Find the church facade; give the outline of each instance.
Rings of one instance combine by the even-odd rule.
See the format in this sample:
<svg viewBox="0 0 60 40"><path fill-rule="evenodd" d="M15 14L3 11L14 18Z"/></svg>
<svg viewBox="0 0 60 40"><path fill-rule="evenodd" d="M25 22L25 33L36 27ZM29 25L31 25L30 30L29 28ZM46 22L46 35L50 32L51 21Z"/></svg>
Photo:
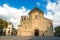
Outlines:
<svg viewBox="0 0 60 40"><path fill-rule="evenodd" d="M44 13L39 9L37 8L35 8L29 12L29 16L21 16L20 26L19 24L18 29L18 34L16 35L21 36L53 36L53 29L52 20L50 20L44 17Z"/></svg>

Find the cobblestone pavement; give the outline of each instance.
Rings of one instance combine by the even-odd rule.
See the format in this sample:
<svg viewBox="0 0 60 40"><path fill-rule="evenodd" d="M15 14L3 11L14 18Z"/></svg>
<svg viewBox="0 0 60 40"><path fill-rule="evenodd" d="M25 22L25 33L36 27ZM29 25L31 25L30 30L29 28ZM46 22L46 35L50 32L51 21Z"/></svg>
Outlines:
<svg viewBox="0 0 60 40"><path fill-rule="evenodd" d="M12 36L0 36L0 40L60 40L60 37L24 37Z"/></svg>

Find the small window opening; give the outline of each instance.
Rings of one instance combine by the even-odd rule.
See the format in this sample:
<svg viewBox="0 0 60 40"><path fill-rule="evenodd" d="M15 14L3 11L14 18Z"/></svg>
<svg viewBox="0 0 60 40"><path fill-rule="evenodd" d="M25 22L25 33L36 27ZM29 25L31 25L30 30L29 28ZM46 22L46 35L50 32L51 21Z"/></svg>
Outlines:
<svg viewBox="0 0 60 40"><path fill-rule="evenodd" d="M26 20L25 16L24 19L25 20Z"/></svg>
<svg viewBox="0 0 60 40"><path fill-rule="evenodd" d="M37 15L35 16L36 18L37 20Z"/></svg>
<svg viewBox="0 0 60 40"><path fill-rule="evenodd" d="M23 17L22 20L23 22Z"/></svg>

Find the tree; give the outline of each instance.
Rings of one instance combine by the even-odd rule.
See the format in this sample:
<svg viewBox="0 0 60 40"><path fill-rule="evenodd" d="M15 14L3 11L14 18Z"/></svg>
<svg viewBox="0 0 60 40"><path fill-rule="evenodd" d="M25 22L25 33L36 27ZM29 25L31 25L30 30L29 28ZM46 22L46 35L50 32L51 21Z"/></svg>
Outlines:
<svg viewBox="0 0 60 40"><path fill-rule="evenodd" d="M55 33L54 34L55 36L59 36L60 38L60 26L59 26L55 28Z"/></svg>
<svg viewBox="0 0 60 40"><path fill-rule="evenodd" d="M3 35L3 28L7 28L8 26L8 22L6 20L0 19L0 35Z"/></svg>
<svg viewBox="0 0 60 40"><path fill-rule="evenodd" d="M3 27L7 28L8 24L8 22L6 20L0 19L0 28L5 28Z"/></svg>

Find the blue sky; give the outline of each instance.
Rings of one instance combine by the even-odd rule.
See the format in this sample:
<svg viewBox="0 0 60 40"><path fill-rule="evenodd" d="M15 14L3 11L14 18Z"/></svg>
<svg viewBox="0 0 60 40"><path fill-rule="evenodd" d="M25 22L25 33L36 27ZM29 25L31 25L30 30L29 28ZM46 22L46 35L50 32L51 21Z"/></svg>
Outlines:
<svg viewBox="0 0 60 40"><path fill-rule="evenodd" d="M53 20L53 25L56 26L60 25L59 21L60 23L60 17L59 19L60 15L60 5L59 7L60 3L60 0L0 0L0 18L2 18L8 21L12 22L12 24L16 26L19 24L20 18L20 16L24 15L28 15L29 11L36 7L40 9L44 12L44 16L49 19L52 20ZM14 21L15 20L17 21ZM16 24L17 24L17 25L16 25Z"/></svg>
<svg viewBox="0 0 60 40"><path fill-rule="evenodd" d="M12 7L18 8L18 9L22 6L26 7L26 8L31 10L32 9L35 7L39 7L38 8L45 11L46 10L47 0L0 0L0 6L4 5L2 4L7 4ZM55 2L55 0L50 0L53 2ZM37 6L37 4L38 4L38 5Z"/></svg>
<svg viewBox="0 0 60 40"><path fill-rule="evenodd" d="M22 7L20 6L25 6L25 7L30 9L35 7L35 6L39 7L35 4L38 2L40 2L42 4L46 4L46 1L40 0L0 0L0 5L7 4L8 4L13 7L18 8ZM29 6L29 7L28 8L28 6Z"/></svg>

